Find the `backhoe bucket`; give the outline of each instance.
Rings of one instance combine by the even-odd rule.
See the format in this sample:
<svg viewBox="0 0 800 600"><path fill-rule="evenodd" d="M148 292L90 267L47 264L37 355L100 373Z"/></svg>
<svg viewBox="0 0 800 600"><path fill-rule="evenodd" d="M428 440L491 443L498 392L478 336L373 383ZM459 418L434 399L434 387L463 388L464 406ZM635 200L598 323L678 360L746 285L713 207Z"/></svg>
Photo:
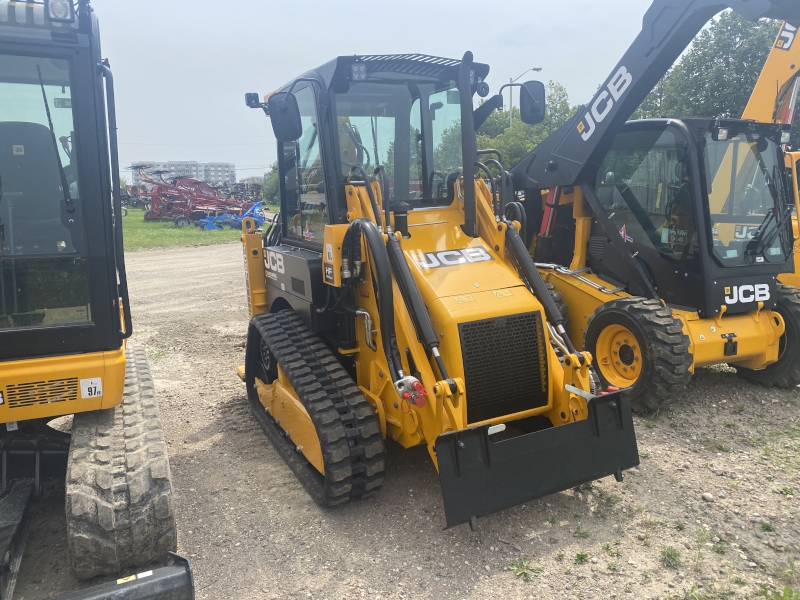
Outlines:
<svg viewBox="0 0 800 600"><path fill-rule="evenodd" d="M477 518L610 475L622 481L622 471L639 465L639 458L629 398L623 390L596 397L588 402L588 417L581 421L497 441L490 437L488 424L443 434L435 442L447 528L469 522L473 530L477 525Z"/></svg>

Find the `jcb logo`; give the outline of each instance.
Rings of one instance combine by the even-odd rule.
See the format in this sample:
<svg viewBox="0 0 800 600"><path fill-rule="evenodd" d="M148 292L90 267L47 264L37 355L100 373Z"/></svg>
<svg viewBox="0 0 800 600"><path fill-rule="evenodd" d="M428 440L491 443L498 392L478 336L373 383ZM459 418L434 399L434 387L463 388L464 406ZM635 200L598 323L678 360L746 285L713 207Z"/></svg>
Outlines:
<svg viewBox="0 0 800 600"><path fill-rule="evenodd" d="M481 247L470 247L472 248L424 253L417 251L412 253L413 258L422 269L428 269L455 266L470 263L490 261L494 260L485 248Z"/></svg>
<svg viewBox="0 0 800 600"><path fill-rule="evenodd" d="M725 302L729 305L740 303L746 304L752 302L768 301L770 298L770 292L768 284L756 284L758 285L725 286Z"/></svg>
<svg viewBox="0 0 800 600"><path fill-rule="evenodd" d="M785 23L778 37L775 47L782 50L790 50L797 34L797 27L793 26L789 23Z"/></svg>
<svg viewBox="0 0 800 600"><path fill-rule="evenodd" d="M738 240L752 239L755 235L759 229L757 226L753 226L735 225L734 238Z"/></svg>
<svg viewBox="0 0 800 600"><path fill-rule="evenodd" d="M268 270L275 271L282 274L285 272L284 263L284 258L282 254L272 251L268 251L265 260L265 268Z"/></svg>
<svg viewBox="0 0 800 600"><path fill-rule="evenodd" d="M621 66L604 90L595 98L591 105L590 109L586 114L583 120L578 123L577 129L584 141L588 141L596 129L596 124L603 122L610 113L614 105L621 97L631 84L633 78L625 66Z"/></svg>

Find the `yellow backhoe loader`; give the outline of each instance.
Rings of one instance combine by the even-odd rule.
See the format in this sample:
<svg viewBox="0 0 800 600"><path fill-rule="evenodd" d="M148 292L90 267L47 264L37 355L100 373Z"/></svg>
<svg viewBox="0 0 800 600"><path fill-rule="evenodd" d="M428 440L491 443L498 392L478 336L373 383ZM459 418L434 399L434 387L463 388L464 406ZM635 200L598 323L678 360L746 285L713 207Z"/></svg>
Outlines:
<svg viewBox="0 0 800 600"><path fill-rule="evenodd" d="M770 16L795 21L800 15L799 3L782 0L757 2L700 0L656 0L645 14L643 29L591 101L511 170L515 192L525 194L525 206L530 226L526 239L542 276L560 292L569 308L570 336L594 356L594 365L602 383L630 389L633 409L654 410L673 402L684 390L696 367L727 363L748 381L768 386L792 387L800 383L800 292L779 283L777 278L794 272L790 210L792 198L781 145L786 139L788 125L731 119L655 119L624 123L704 24L726 6L751 19Z"/></svg>
<svg viewBox="0 0 800 600"><path fill-rule="evenodd" d="M0 505L0 600L12 598L35 500L45 479L65 478L67 539L73 571L81 580L147 564L177 549L169 462L152 381L143 350L125 344L132 330L123 252L119 176L112 74L107 62L101 59L98 21L87 0L47 0L43 2L0 2L0 454L2 470ZM175 600L194 597L189 563L176 556L174 565L68 595L72 598L150 598L168 591ZM71 436L48 425L54 418L74 414Z"/></svg>
<svg viewBox="0 0 800 600"><path fill-rule="evenodd" d="M800 40L797 41L799 22L793 23L783 22L742 118L765 122L774 122L792 126L796 117L798 90L800 92ZM795 272L779 274L778 281L796 288L800 288L800 230L798 226L798 217L800 213L800 196L797 177L800 160L800 151L795 150L786 153L786 166L789 172L794 203L793 227L794 239ZM788 138L788 131L784 136Z"/></svg>
<svg viewBox="0 0 800 600"><path fill-rule="evenodd" d="M242 238L251 318L244 366L239 369L254 414L282 457L318 504L332 506L376 493L384 481L386 438L406 448L424 444L439 471L447 527L469 522L474 529L479 517L607 475L617 477L639 462L628 396L615 389L599 390L591 374L592 355L575 350L557 307L519 235L526 217L505 179L495 183L487 165L503 168L497 152L477 152L475 131L488 109L473 110L473 95L486 96L488 67L466 53L461 61L413 54L340 57L291 81L262 101L258 94L246 94L247 105L267 112L278 144L281 210L277 224L262 231L245 218ZM544 118L544 87L538 81L522 84L522 119L531 124Z"/></svg>

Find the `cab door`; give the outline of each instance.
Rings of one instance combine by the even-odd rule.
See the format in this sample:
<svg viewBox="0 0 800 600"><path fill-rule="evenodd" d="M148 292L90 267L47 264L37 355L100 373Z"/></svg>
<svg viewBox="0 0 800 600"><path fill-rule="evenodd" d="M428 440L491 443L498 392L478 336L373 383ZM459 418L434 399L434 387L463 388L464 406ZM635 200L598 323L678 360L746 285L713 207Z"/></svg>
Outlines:
<svg viewBox="0 0 800 600"><path fill-rule="evenodd" d="M0 360L116 349L121 346L120 321L115 269L111 247L111 203L104 102L95 63L89 50L54 49L50 52L19 52L19 46L0 45L0 220Z"/></svg>

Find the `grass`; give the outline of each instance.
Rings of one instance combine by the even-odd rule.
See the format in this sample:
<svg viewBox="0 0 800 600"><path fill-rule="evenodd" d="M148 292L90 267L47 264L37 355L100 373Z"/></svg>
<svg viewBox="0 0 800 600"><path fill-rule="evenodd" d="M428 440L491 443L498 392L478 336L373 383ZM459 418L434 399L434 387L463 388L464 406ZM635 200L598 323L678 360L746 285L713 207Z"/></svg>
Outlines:
<svg viewBox="0 0 800 600"><path fill-rule="evenodd" d="M685 524L679 522L675 524L675 529L678 531L684 531L685 529Z"/></svg>
<svg viewBox="0 0 800 600"><path fill-rule="evenodd" d="M559 552L556 556L556 560L560 562L565 558L565 554L563 552Z"/></svg>
<svg viewBox="0 0 800 600"><path fill-rule="evenodd" d="M580 538L588 538L590 534L589 533L588 531L582 530L580 526L579 525L573 533L573 537Z"/></svg>
<svg viewBox="0 0 800 600"><path fill-rule="evenodd" d="M144 211L139 209L128 209L128 215L122 218L123 228L124 250L128 252L159 248L167 248L179 246L196 246L226 243L239 240L241 236L241 231L228 228L216 231L207 231L192 225L185 227L177 227L173 224L172 219L167 218L156 221L144 221L143 217Z"/></svg>
<svg viewBox="0 0 800 600"><path fill-rule="evenodd" d="M681 557L680 552L671 546L662 548L660 555L660 561L666 568L677 569L681 562Z"/></svg>
<svg viewBox="0 0 800 600"><path fill-rule="evenodd" d="M540 573L544 571L544 567L533 566L523 554L518 559L510 563L509 568L516 576L521 577L525 580L529 580L534 573Z"/></svg>
<svg viewBox="0 0 800 600"><path fill-rule="evenodd" d="M744 411L744 406L741 406L741 405L734 408L733 408L731 412L734 414L742 414Z"/></svg>
<svg viewBox="0 0 800 600"><path fill-rule="evenodd" d="M580 551L575 555L574 562L576 564L585 564L588 562L589 558L588 554L584 551Z"/></svg>
<svg viewBox="0 0 800 600"><path fill-rule="evenodd" d="M800 600L800 591L794 591L791 587L787 586L781 591L771 591L762 585L761 595L771 600Z"/></svg>
<svg viewBox="0 0 800 600"><path fill-rule="evenodd" d="M781 494L786 495L794 495L794 489L790 487L784 487L780 492Z"/></svg>
<svg viewBox="0 0 800 600"><path fill-rule="evenodd" d="M774 528L772 524L767 522L765 522L761 524L760 528L762 532L773 532Z"/></svg>

